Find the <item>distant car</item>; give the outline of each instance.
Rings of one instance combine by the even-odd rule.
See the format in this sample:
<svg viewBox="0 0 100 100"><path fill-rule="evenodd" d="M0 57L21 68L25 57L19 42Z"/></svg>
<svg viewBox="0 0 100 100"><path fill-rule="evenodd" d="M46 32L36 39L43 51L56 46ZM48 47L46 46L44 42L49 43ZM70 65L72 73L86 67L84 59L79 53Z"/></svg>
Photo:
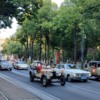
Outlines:
<svg viewBox="0 0 100 100"><path fill-rule="evenodd" d="M12 65L10 64L5 60L0 60L0 70L5 70L3 69L10 70L11 72L12 68Z"/></svg>
<svg viewBox="0 0 100 100"><path fill-rule="evenodd" d="M67 80L70 82L73 80L87 81L91 75L91 73L87 71L82 70L77 68L75 64L70 64L66 63L68 64L59 64L53 69L57 72L55 73L64 72L64 74Z"/></svg>
<svg viewBox="0 0 100 100"><path fill-rule="evenodd" d="M90 71L91 72L91 76L94 76L98 81L100 78L100 61L90 61L87 66L86 68L85 66L85 70Z"/></svg>
<svg viewBox="0 0 100 100"><path fill-rule="evenodd" d="M14 68L17 69L28 69L29 67L29 65L23 61L16 61L13 65Z"/></svg>

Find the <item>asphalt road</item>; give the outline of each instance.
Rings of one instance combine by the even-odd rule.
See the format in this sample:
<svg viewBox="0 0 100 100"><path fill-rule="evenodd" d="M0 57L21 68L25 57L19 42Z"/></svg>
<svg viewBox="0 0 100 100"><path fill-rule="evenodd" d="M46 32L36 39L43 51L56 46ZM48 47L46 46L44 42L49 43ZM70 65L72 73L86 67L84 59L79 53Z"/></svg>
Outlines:
<svg viewBox="0 0 100 100"><path fill-rule="evenodd" d="M33 81L32 83L29 81L28 72L27 70L12 70L11 72L9 71L0 71L0 73L1 73L10 77L13 79L16 79L16 83L18 86L17 82L18 80L18 84L19 82L21 86L25 86L24 85L26 86L21 88L26 88L26 90L27 90L34 93L35 93L35 95L39 96L40 97L44 97L42 96L48 95L48 97L52 97L59 100L68 100L66 99L71 100L100 100L100 81L90 80L87 82L70 82L72 83L66 82L66 85L64 86L62 86L58 83L53 83L47 87L43 87L39 80L36 79L34 83ZM36 91L34 92L34 90L35 90L40 91L36 93ZM33 90L31 90L32 88ZM43 95L44 94L46 95Z"/></svg>

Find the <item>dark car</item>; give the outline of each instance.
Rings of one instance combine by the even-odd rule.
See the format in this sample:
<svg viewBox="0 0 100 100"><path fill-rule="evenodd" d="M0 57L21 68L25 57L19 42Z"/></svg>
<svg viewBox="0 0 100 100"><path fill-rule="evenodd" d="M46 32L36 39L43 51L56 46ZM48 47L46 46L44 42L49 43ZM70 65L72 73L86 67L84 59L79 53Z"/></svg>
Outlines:
<svg viewBox="0 0 100 100"><path fill-rule="evenodd" d="M5 70L3 69L10 70L11 72L12 68L12 65L10 64L5 60L0 60L0 70Z"/></svg>

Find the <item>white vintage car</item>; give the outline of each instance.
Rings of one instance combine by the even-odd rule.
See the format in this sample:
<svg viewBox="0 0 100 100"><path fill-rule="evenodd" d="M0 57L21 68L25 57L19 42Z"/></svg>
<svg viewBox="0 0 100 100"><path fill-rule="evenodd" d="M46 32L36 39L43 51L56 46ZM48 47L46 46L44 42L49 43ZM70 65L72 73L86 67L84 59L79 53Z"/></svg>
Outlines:
<svg viewBox="0 0 100 100"><path fill-rule="evenodd" d="M91 75L91 73L87 71L82 70L77 68L75 64L70 64L66 63L68 64L59 64L54 68L54 72L55 70L57 74L58 73L63 72L67 80L70 82L73 80L78 80L87 82L87 81Z"/></svg>
<svg viewBox="0 0 100 100"><path fill-rule="evenodd" d="M19 60L15 62L13 66L15 69L28 69L29 67L29 65L23 61L19 61Z"/></svg>

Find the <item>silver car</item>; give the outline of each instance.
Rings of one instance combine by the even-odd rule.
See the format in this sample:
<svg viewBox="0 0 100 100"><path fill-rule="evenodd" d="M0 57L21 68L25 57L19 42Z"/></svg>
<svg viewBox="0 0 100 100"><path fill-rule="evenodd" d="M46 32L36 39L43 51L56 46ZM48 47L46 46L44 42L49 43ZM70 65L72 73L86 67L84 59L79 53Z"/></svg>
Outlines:
<svg viewBox="0 0 100 100"><path fill-rule="evenodd" d="M10 64L5 60L0 60L0 70L5 70L3 69L10 70L11 72L12 68L12 65Z"/></svg>

